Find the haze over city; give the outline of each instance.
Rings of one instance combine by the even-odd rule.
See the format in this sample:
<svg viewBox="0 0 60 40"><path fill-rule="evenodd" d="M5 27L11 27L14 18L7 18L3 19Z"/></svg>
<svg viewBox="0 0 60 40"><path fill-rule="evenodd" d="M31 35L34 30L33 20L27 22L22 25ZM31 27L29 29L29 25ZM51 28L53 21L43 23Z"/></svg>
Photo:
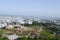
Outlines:
<svg viewBox="0 0 60 40"><path fill-rule="evenodd" d="M0 40L60 40L60 0L0 0Z"/></svg>
<svg viewBox="0 0 60 40"><path fill-rule="evenodd" d="M31 16L42 16L55 17L60 17L60 0L0 0L0 15L18 15Z"/></svg>

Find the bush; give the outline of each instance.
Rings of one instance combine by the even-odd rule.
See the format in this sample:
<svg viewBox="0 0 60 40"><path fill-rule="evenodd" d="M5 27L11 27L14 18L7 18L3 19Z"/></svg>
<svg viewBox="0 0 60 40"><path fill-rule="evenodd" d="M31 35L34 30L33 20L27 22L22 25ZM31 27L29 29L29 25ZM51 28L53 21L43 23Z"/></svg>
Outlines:
<svg viewBox="0 0 60 40"><path fill-rule="evenodd" d="M1 40L10 40L6 37L5 37Z"/></svg>

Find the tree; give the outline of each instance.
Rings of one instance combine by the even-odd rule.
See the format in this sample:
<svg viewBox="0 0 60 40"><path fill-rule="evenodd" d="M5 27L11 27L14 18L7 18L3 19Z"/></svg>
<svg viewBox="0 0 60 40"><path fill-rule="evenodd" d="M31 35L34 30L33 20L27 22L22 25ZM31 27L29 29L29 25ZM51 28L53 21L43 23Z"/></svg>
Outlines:
<svg viewBox="0 0 60 40"><path fill-rule="evenodd" d="M25 37L20 37L15 40L27 40L27 38Z"/></svg>
<svg viewBox="0 0 60 40"><path fill-rule="evenodd" d="M23 40L23 38L20 38L20 37L15 40Z"/></svg>
<svg viewBox="0 0 60 40"><path fill-rule="evenodd" d="M35 25L39 25L40 24L36 21L32 21L34 22L31 24Z"/></svg>
<svg viewBox="0 0 60 40"><path fill-rule="evenodd" d="M2 36L0 36L0 40L2 40Z"/></svg>
<svg viewBox="0 0 60 40"><path fill-rule="evenodd" d="M6 37L2 37L4 38L1 40L10 40Z"/></svg>
<svg viewBox="0 0 60 40"><path fill-rule="evenodd" d="M32 38L28 37L27 40L34 40L34 38Z"/></svg>

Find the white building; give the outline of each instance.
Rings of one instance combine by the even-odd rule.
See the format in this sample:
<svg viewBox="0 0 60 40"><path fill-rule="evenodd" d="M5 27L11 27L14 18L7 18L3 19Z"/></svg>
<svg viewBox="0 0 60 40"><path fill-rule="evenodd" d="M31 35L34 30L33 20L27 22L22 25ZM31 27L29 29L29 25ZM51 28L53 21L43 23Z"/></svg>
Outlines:
<svg viewBox="0 0 60 40"><path fill-rule="evenodd" d="M5 22L0 21L0 28L2 28L7 26L7 23Z"/></svg>
<svg viewBox="0 0 60 40"><path fill-rule="evenodd" d="M7 35L6 37L10 40L14 40L18 38L20 36L14 35Z"/></svg>
<svg viewBox="0 0 60 40"><path fill-rule="evenodd" d="M34 22L32 20L28 20L27 22L28 24L32 24Z"/></svg>

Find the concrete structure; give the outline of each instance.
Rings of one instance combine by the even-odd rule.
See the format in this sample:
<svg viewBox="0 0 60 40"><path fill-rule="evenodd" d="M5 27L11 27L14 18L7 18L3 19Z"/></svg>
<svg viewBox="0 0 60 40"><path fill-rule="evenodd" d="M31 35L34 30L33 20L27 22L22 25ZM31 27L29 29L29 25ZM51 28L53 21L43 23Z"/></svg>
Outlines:
<svg viewBox="0 0 60 40"><path fill-rule="evenodd" d="M7 25L7 23L3 21L0 20L0 28L6 27Z"/></svg>
<svg viewBox="0 0 60 40"><path fill-rule="evenodd" d="M18 38L20 36L14 35L7 35L6 37L10 40L14 40Z"/></svg>

